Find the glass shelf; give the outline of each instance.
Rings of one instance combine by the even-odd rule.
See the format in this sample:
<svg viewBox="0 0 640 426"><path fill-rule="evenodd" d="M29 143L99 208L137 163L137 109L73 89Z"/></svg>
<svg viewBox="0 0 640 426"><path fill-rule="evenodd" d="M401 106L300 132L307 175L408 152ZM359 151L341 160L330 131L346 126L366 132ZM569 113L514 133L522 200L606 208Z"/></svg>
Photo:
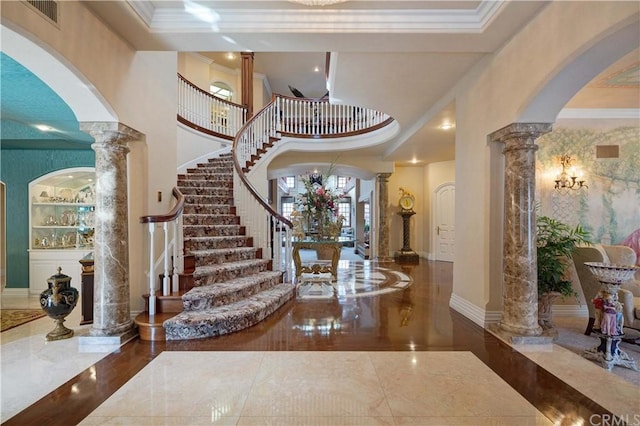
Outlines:
<svg viewBox="0 0 640 426"><path fill-rule="evenodd" d="M51 173L33 181L29 186L30 206L30 250L65 250L92 249L95 217L94 201L95 197L95 173L93 169L83 168L81 169L66 169Z"/></svg>

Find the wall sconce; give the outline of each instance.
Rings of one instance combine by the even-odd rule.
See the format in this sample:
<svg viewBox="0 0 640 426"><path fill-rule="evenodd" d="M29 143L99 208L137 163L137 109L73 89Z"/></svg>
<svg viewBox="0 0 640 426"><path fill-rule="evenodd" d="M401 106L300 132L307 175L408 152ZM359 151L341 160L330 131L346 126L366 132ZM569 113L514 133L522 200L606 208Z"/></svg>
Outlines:
<svg viewBox="0 0 640 426"><path fill-rule="evenodd" d="M560 160L562 168L561 173L556 177L555 182L555 189L561 189L565 188L572 189L576 190L582 188L589 188L586 184L585 180L581 179L573 167L568 173L567 169L571 166L571 157L568 155L563 155Z"/></svg>

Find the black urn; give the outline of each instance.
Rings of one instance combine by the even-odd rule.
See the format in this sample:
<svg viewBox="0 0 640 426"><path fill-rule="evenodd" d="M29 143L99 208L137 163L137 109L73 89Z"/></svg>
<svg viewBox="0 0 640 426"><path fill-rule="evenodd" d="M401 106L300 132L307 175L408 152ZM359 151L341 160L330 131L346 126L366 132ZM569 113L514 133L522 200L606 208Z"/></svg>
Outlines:
<svg viewBox="0 0 640 426"><path fill-rule="evenodd" d="M77 304L78 296L78 290L70 285L71 277L61 273L61 267L58 267L58 274L51 276L47 281L49 287L40 294L40 304L45 313L50 317L56 321L56 327L45 336L48 341L59 340L69 338L74 335L74 331L65 327L63 323L65 319L72 311Z"/></svg>

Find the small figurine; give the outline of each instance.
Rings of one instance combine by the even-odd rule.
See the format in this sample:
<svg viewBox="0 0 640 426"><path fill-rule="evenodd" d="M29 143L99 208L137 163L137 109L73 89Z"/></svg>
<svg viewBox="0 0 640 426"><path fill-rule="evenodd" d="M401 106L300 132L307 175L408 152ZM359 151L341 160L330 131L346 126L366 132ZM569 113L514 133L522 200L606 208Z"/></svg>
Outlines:
<svg viewBox="0 0 640 426"><path fill-rule="evenodd" d="M606 295L604 301L602 314L601 333L611 336L618 335L617 328L617 309L616 302L611 295Z"/></svg>
<svg viewBox="0 0 640 426"><path fill-rule="evenodd" d="M604 294L602 290L600 290L597 295L592 301L595 309L595 314L594 329L599 330L601 329L602 319L602 315L604 307L604 300L603 298Z"/></svg>

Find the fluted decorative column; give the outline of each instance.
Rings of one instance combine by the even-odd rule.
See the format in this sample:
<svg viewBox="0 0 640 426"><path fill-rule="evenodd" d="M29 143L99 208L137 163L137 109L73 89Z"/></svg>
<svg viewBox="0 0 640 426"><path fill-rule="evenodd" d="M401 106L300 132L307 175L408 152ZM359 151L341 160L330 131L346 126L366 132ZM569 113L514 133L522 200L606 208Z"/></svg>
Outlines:
<svg viewBox="0 0 640 426"><path fill-rule="evenodd" d="M539 336L542 330L538 323L537 264L536 241L535 182L535 152L538 148L534 141L541 135L551 131L551 123L514 123L497 131L490 135L492 141L503 143L505 160L503 258L504 285L503 304L503 317L499 325L501 330L512 335L529 336Z"/></svg>
<svg viewBox="0 0 640 426"><path fill-rule="evenodd" d="M80 128L91 135L95 141L92 147L95 152L96 189L94 251L94 307L93 324L89 334L95 337L128 336L136 331L130 313L129 256L128 236L127 155L129 151L127 141L140 140L142 135L138 132L120 123L114 122L82 122Z"/></svg>
<svg viewBox="0 0 640 426"><path fill-rule="evenodd" d="M389 233L388 214L387 210L388 206L388 179L391 175L391 173L379 173L377 175L379 200L378 205L378 238L377 259L380 261L393 261L393 258L389 256Z"/></svg>

